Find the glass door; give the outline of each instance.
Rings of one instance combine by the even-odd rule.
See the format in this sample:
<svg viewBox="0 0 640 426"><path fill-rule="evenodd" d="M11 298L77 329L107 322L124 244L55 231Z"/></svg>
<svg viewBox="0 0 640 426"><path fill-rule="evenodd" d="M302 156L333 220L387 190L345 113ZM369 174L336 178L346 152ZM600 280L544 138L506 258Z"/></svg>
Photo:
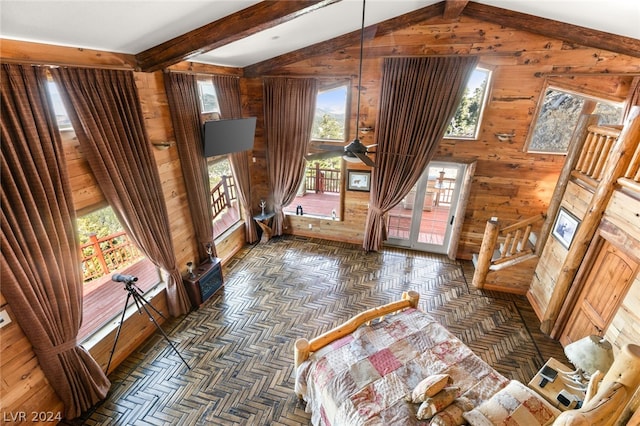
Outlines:
<svg viewBox="0 0 640 426"><path fill-rule="evenodd" d="M387 214L387 244L436 253L448 253L457 205L459 200L461 182L465 166L464 164L441 162L431 162L421 177L404 199Z"/></svg>

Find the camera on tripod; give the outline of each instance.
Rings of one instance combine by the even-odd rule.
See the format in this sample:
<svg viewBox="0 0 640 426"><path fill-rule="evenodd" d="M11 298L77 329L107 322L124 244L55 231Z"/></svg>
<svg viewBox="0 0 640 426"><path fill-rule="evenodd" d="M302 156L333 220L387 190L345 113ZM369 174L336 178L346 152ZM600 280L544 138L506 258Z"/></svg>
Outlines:
<svg viewBox="0 0 640 426"><path fill-rule="evenodd" d="M126 283L139 281L138 280L138 278L132 275L116 274L115 273L112 277L112 281L117 282L122 282Z"/></svg>
<svg viewBox="0 0 640 426"><path fill-rule="evenodd" d="M160 326L148 308L155 312L159 316L166 320L166 317L145 299L140 289L134 283L139 279L132 275L114 274L111 281L124 283L127 296L113 344L105 372L108 375L111 363L124 321L129 300L132 298L140 315L144 311L162 335L169 345L180 358L189 370L191 368L185 360Z"/></svg>

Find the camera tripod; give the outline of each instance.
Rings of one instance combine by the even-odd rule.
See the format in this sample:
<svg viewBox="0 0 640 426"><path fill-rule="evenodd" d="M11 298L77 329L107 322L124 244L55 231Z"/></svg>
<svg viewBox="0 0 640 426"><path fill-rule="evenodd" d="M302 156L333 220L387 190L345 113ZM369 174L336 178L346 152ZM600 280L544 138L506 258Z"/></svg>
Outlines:
<svg viewBox="0 0 640 426"><path fill-rule="evenodd" d="M145 299L141 291L134 283L137 279L137 277L126 275L115 274L112 278L113 281L125 283L125 290L128 292L121 318L116 334L106 369L104 374L109 374L109 369L112 359L120 334L129 300L132 296L139 314L142 314L142 310L144 310L150 319L163 336L166 341L180 358L189 370L190 368L187 362L182 356L163 330L147 307L148 306L161 317L166 320L166 317Z"/></svg>

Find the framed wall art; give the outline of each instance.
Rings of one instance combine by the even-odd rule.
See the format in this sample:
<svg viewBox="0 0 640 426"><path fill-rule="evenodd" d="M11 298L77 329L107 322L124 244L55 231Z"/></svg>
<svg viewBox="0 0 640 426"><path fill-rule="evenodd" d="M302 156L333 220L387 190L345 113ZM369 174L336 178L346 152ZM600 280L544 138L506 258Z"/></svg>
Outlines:
<svg viewBox="0 0 640 426"><path fill-rule="evenodd" d="M347 189L353 191L370 191L371 177L371 171L357 170L347 170Z"/></svg>
<svg viewBox="0 0 640 426"><path fill-rule="evenodd" d="M580 223L579 219L561 206L552 229L552 234L565 248L569 249L578 227Z"/></svg>

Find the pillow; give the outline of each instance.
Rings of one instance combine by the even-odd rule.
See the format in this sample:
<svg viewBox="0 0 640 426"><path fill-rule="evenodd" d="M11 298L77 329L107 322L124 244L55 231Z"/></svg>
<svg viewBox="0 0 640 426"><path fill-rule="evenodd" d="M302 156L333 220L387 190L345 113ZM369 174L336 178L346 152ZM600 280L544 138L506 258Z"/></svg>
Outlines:
<svg viewBox="0 0 640 426"><path fill-rule="evenodd" d="M513 426L520 425L525 426L550 425L561 412L551 405L535 392L516 380L511 380L506 387L494 394L491 398L472 410L462 415L472 426L499 426L506 425Z"/></svg>
<svg viewBox="0 0 640 426"><path fill-rule="evenodd" d="M436 374L423 379L413 390L411 394L406 397L408 402L419 403L424 402L426 398L434 396L446 386L452 383L451 377L447 374Z"/></svg>
<svg viewBox="0 0 640 426"><path fill-rule="evenodd" d="M420 420L427 420L433 417L437 413L446 407L450 405L459 394L460 388L456 387L446 387L432 397L428 397L419 407L416 417Z"/></svg>
<svg viewBox="0 0 640 426"><path fill-rule="evenodd" d="M463 413L472 409L473 409L473 404L467 397L459 397L450 405L446 407L440 412L433 416L429 424L431 426L458 426L466 424Z"/></svg>

